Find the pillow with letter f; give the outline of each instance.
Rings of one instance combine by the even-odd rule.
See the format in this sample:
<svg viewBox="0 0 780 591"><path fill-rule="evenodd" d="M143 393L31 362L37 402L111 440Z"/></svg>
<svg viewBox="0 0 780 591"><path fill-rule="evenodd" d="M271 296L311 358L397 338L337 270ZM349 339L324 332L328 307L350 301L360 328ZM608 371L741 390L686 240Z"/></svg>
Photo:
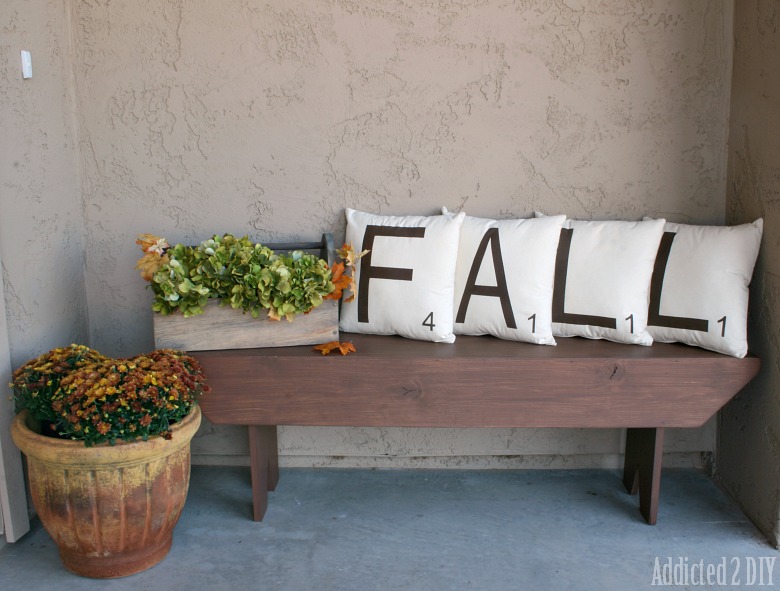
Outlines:
<svg viewBox="0 0 780 591"><path fill-rule="evenodd" d="M358 261L355 272L357 292L353 301L341 303L340 330L345 332L388 335L395 334L414 339L446 343L454 342L453 311L455 271L460 233L465 214L446 216L380 216L347 208L346 213L347 226L346 241L358 252L365 250L370 251Z"/></svg>

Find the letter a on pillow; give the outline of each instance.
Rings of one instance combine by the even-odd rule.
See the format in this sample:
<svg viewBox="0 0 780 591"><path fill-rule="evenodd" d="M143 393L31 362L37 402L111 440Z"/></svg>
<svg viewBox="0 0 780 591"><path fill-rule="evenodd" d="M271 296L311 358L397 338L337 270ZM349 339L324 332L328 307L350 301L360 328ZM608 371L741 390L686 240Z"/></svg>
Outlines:
<svg viewBox="0 0 780 591"><path fill-rule="evenodd" d="M341 304L340 329L345 332L389 335L395 334L414 339L446 343L454 343L453 321L454 281L460 231L465 215L445 216L382 216L346 209L347 226L346 239L356 251L369 250L367 254L358 261L355 280L358 289L353 301Z"/></svg>
<svg viewBox="0 0 780 591"><path fill-rule="evenodd" d="M528 219L495 220L466 216L462 226L455 282L455 334L481 335L489 334L500 338L549 345L555 344L552 332L552 300L556 251L565 215ZM452 215L444 210L445 215Z"/></svg>

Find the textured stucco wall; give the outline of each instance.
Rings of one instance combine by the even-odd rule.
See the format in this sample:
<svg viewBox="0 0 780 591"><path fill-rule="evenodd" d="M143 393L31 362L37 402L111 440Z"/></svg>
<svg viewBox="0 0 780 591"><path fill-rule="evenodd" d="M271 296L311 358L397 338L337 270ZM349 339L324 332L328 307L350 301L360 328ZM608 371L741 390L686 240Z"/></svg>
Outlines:
<svg viewBox="0 0 780 591"><path fill-rule="evenodd" d="M57 0L3 0L0 4L0 247L5 317L0 324L7 329L7 343L0 345L6 363L0 363L0 402L6 430L12 409L7 386L12 368L53 347L76 342L89 342L84 269L84 231L80 179L80 161L76 139L74 88L71 66L69 12L65 4ZM23 483L9 481L15 478L21 479L21 459L11 455L13 450L8 431L4 431L5 472L14 521L7 533L12 540L26 531ZM33 78L22 80L20 53L22 49L32 52ZM0 336L5 341L6 333L3 329Z"/></svg>
<svg viewBox="0 0 780 591"><path fill-rule="evenodd" d="M76 138L74 87L71 66L69 12L64 2L53 0L3 0L0 4L0 158L0 248L11 358L14 367L49 348L88 340L84 264L84 231L80 179L80 162ZM33 78L22 80L20 54L22 48L32 52Z"/></svg>
<svg viewBox="0 0 780 591"><path fill-rule="evenodd" d="M780 71L778 67L778 51L780 47L780 3L769 0L741 0L736 3L735 24L735 46L728 177L728 222L743 223L761 217L765 219L764 238L751 289L751 308L750 323L751 347L762 359L762 372L722 413L719 443L719 477L761 529L780 546L780 350L780 235L777 230L780 220Z"/></svg>
<svg viewBox="0 0 780 591"><path fill-rule="evenodd" d="M159 233L174 241L197 242L212 233L247 233L258 240L316 237L327 229L343 235L343 207L350 206L381 213L434 213L442 205L484 216L525 216L536 210L592 218L637 218L646 213L680 221L723 222L725 213L726 125L729 95L731 3L720 0L554 1L468 0L464 2L315 0L144 1L125 3L98 0L72 3L76 77L78 82L87 228L87 286L92 344L108 354L131 354L152 347L149 297L132 267L138 254L132 240L139 231ZM287 457L383 455L398 441L409 455L560 453L598 454L618 450L619 435L570 430L543 436L533 431L445 434L428 430L411 434L342 429L315 436L307 430L285 429L280 442ZM241 453L242 434L206 427L195 448L198 454ZM712 428L679 437L699 449L712 449Z"/></svg>

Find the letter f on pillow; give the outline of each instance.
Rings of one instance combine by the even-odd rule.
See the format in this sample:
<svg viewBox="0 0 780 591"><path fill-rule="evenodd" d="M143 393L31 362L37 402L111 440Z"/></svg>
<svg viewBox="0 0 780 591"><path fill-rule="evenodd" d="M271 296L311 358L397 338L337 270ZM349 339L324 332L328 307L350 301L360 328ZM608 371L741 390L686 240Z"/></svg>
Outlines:
<svg viewBox="0 0 780 591"><path fill-rule="evenodd" d="M361 260L361 270L358 288L358 323L369 323L369 287L371 279L383 279L401 281L412 281L414 269L392 267L372 266L372 253L374 246L374 240L376 236L382 236L412 238L423 238L425 234L425 227L393 227L373 225L367 225L365 231L362 244L362 250L368 251Z"/></svg>

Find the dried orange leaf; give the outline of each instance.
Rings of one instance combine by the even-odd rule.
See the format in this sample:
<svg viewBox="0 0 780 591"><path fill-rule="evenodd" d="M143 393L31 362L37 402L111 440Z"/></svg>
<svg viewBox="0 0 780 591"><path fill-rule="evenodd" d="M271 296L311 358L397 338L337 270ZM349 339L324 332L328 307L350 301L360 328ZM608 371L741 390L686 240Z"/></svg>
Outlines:
<svg viewBox="0 0 780 591"><path fill-rule="evenodd" d="M321 344L314 347L314 351L315 350L321 351L322 355L328 355L332 351L340 347L340 343L337 341L333 341L327 343Z"/></svg>
<svg viewBox="0 0 780 591"><path fill-rule="evenodd" d="M169 245L165 239L148 233L144 233L137 236L136 242L142 249L143 253L156 253L159 255L163 255L165 250Z"/></svg>
<svg viewBox="0 0 780 591"><path fill-rule="evenodd" d="M159 256L161 255L149 252L137 261L135 268L140 271L142 278L147 281L150 281L156 272L165 264L170 260L167 255Z"/></svg>
<svg viewBox="0 0 780 591"><path fill-rule="evenodd" d="M338 350L342 355L346 355L352 352L357 352L353 344L349 342L345 343L341 343L338 341L333 341L327 343L315 346L314 349L320 351L323 355L327 355L334 351Z"/></svg>
<svg viewBox="0 0 780 591"><path fill-rule="evenodd" d="M151 281L154 274L165 264L169 262L169 258L165 253L169 246L165 239L149 234L141 234L137 237L136 244L141 246L144 256L137 261L136 267L141 273L142 278L147 281Z"/></svg>
<svg viewBox="0 0 780 591"><path fill-rule="evenodd" d="M342 355L346 355L352 352L356 352L356 348L354 346L351 342L340 343L339 349Z"/></svg>
<svg viewBox="0 0 780 591"><path fill-rule="evenodd" d="M331 270L332 277L331 281L335 287L334 291L324 297L323 299L330 299L337 300L341 298L343 294L343 290L349 288L351 284L351 278L345 274L345 264L338 262L332 265Z"/></svg>
<svg viewBox="0 0 780 591"><path fill-rule="evenodd" d="M351 244L352 243L345 243L342 248L337 250L337 254L344 260L346 261L346 266L354 269L356 262L370 251L366 250L356 254Z"/></svg>
<svg viewBox="0 0 780 591"><path fill-rule="evenodd" d="M332 269L333 277L332 281L337 288L328 297L328 299L340 299L343 295L343 290L348 290L352 294L343 301L348 302L353 300L357 290L356 287L355 276L356 262L370 251L366 250L356 254L351 244L345 243L342 248L337 250L337 253L344 263L338 263L334 264ZM338 270L337 274L337 265L339 265Z"/></svg>

